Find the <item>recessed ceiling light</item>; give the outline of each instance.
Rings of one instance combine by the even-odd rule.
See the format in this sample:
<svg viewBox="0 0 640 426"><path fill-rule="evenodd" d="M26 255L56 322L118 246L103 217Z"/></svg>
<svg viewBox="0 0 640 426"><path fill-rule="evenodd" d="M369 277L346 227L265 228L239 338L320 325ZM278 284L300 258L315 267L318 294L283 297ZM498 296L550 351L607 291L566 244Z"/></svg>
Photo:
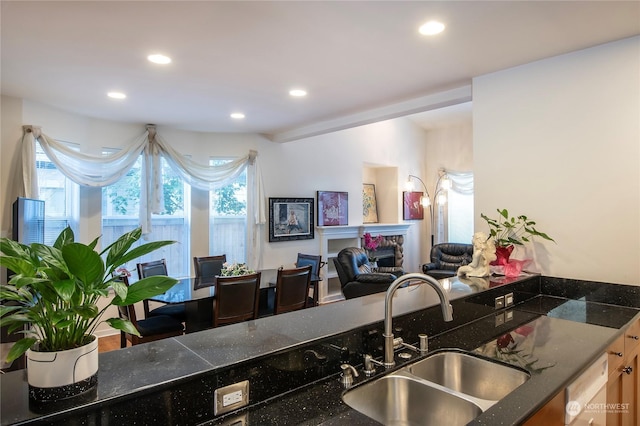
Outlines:
<svg viewBox="0 0 640 426"><path fill-rule="evenodd" d="M423 35L435 35L440 33L444 30L445 26L443 23L436 21L429 21L424 24L419 28L419 32Z"/></svg>
<svg viewBox="0 0 640 426"><path fill-rule="evenodd" d="M234 119L241 119L245 118L245 114L237 112L235 113L230 114L230 117Z"/></svg>
<svg viewBox="0 0 640 426"><path fill-rule="evenodd" d="M289 94L294 97L303 97L307 95L307 93L305 90L301 89L293 89L289 91Z"/></svg>
<svg viewBox="0 0 640 426"><path fill-rule="evenodd" d="M151 62L158 64L167 64L171 63L172 59L164 55L158 54L152 54L147 57L147 59Z"/></svg>
<svg viewBox="0 0 640 426"><path fill-rule="evenodd" d="M121 92L110 92L106 95L109 97L115 99L125 99L127 95Z"/></svg>

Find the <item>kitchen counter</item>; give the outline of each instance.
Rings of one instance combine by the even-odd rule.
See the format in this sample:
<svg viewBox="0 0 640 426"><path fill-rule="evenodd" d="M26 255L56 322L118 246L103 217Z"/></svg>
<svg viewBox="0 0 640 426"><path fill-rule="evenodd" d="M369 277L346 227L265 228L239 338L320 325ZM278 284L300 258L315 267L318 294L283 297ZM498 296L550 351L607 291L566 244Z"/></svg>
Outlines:
<svg viewBox="0 0 640 426"><path fill-rule="evenodd" d="M487 331L495 328L495 317L491 315L459 328L430 339L429 344L430 351L445 348L460 348L524 368L532 374L530 379L469 424L474 425L510 425L521 424L576 378L601 355L619 334L619 328L640 317L639 309L619 307L605 304L563 299L540 294L531 300L514 308L512 322L520 325L494 339L479 345ZM336 375L323 382L264 405L251 409L239 416L248 424L271 425L299 424L331 426L344 425L378 425L379 423L351 409L342 402L340 397L344 390ZM374 379L391 371L385 371L378 367L379 374L370 379L359 377L354 385ZM281 413L287 413L295 419L290 424ZM219 425L223 421L215 421L206 424ZM511 343L505 348L505 340ZM400 363L395 369L403 367Z"/></svg>
<svg viewBox="0 0 640 426"><path fill-rule="evenodd" d="M34 407L28 400L24 373L14 372L2 375L1 424L68 424L70 419L89 424L110 419L119 423L172 424L224 424L240 417L249 425L286 424L377 424L370 419L350 409L339 399L343 390L337 379L340 362L347 361L358 367L365 352L379 358L385 297L383 293L277 316L196 333L117 351L101 354L98 390L89 400ZM442 322L438 298L429 286L412 286L399 290L394 300L394 325L405 341L416 343L418 333L430 334L430 350L453 347L479 352L486 356L498 356L497 340L507 333L536 359L531 379L475 420L474 424L517 424L531 415L598 357L619 334L619 329L638 315L640 304L640 287L598 283L590 283L536 276L518 278L465 281L453 279L441 281L454 305L454 322ZM251 382L250 407L218 418L213 415L213 389L245 379ZM496 315L505 312L494 310L493 299L512 291L517 305L512 309L513 318L496 327Z"/></svg>

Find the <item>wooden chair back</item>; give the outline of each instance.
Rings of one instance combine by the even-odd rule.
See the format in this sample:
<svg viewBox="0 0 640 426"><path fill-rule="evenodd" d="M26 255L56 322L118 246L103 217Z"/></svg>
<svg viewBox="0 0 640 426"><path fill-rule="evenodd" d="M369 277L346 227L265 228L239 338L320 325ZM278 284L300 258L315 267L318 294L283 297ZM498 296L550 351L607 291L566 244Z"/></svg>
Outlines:
<svg viewBox="0 0 640 426"><path fill-rule="evenodd" d="M297 268L289 269L279 269L277 275L274 314L280 314L305 308L307 306L312 267L311 264Z"/></svg>
<svg viewBox="0 0 640 426"><path fill-rule="evenodd" d="M213 326L216 327L223 325L256 319L258 315L259 303L259 291L261 276L260 272L241 276L221 276L216 279L215 285L214 316Z"/></svg>
<svg viewBox="0 0 640 426"><path fill-rule="evenodd" d="M205 277L210 278L220 275L223 265L226 261L226 253L221 255L197 257L193 257L195 274L196 278L200 278Z"/></svg>
<svg viewBox="0 0 640 426"><path fill-rule="evenodd" d="M296 263L296 267L300 267L308 265L311 265L312 267L311 271L312 279L319 279L320 268L321 268L323 264L321 255L315 255L300 253L298 253Z"/></svg>
<svg viewBox="0 0 640 426"><path fill-rule="evenodd" d="M149 276L168 275L167 270L166 260L164 259L154 261L141 263L137 263L137 269L139 280Z"/></svg>
<svg viewBox="0 0 640 426"><path fill-rule="evenodd" d="M124 306L118 306L119 317L131 322L141 335L139 336L124 331L120 331L120 339L121 349L127 346L127 341L134 345L182 335L184 330L181 323L173 318L164 316L152 318L151 320L144 320L138 321L137 318L134 305L128 305ZM129 287L129 282L127 276L118 277ZM146 330L154 330L153 334Z"/></svg>
<svg viewBox="0 0 640 426"><path fill-rule="evenodd" d="M300 253L297 256L296 267L308 265L312 265L311 278L311 283L310 287L313 293L308 300L307 306L316 306L319 302L319 280L321 282L320 271L326 263L322 261L321 255L315 255Z"/></svg>
<svg viewBox="0 0 640 426"><path fill-rule="evenodd" d="M140 263L136 264L137 268L138 278L141 279L151 276L164 275L168 275L167 272L166 259L162 259L154 261ZM151 311L149 301L145 299L143 303L145 318L151 317L150 312Z"/></svg>

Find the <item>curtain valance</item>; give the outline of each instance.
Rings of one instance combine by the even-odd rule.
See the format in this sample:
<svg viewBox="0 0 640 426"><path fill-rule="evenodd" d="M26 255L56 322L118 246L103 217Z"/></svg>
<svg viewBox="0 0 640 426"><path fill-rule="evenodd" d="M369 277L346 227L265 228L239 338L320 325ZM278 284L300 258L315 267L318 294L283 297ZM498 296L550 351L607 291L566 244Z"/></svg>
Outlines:
<svg viewBox="0 0 640 426"><path fill-rule="evenodd" d="M193 187L208 191L229 184L246 169L248 182L248 211L249 225L253 231L248 233L256 248L258 239L256 226L266 223L262 180L257 160L257 151L251 150L246 156L222 165L202 165L186 157L175 150L157 134L155 126L149 125L144 133L119 151L103 155L91 155L73 150L43 133L40 127L26 124L23 128L22 149L22 192L25 197L38 198L38 184L35 153L35 145L36 139L52 163L69 179L82 186L101 187L111 185L127 174L141 156L142 158L140 216L140 225L145 234L151 232L151 213L161 213L162 204L162 172L160 159L164 158L175 172Z"/></svg>
<svg viewBox="0 0 640 426"><path fill-rule="evenodd" d="M445 169L444 171L450 180L452 184L450 189L462 194L467 195L472 195L474 191L474 179L473 172L459 172L447 170Z"/></svg>

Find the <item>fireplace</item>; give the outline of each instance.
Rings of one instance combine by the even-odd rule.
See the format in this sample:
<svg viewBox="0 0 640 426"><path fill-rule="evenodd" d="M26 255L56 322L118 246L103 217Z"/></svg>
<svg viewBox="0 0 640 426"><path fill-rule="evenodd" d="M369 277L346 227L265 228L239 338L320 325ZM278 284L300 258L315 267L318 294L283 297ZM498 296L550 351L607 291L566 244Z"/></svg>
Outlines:
<svg viewBox="0 0 640 426"><path fill-rule="evenodd" d="M404 235L394 235L392 236L383 236L383 239L375 251L369 251L369 256L377 258L378 267L403 267L403 249ZM364 245L364 240L361 244Z"/></svg>

